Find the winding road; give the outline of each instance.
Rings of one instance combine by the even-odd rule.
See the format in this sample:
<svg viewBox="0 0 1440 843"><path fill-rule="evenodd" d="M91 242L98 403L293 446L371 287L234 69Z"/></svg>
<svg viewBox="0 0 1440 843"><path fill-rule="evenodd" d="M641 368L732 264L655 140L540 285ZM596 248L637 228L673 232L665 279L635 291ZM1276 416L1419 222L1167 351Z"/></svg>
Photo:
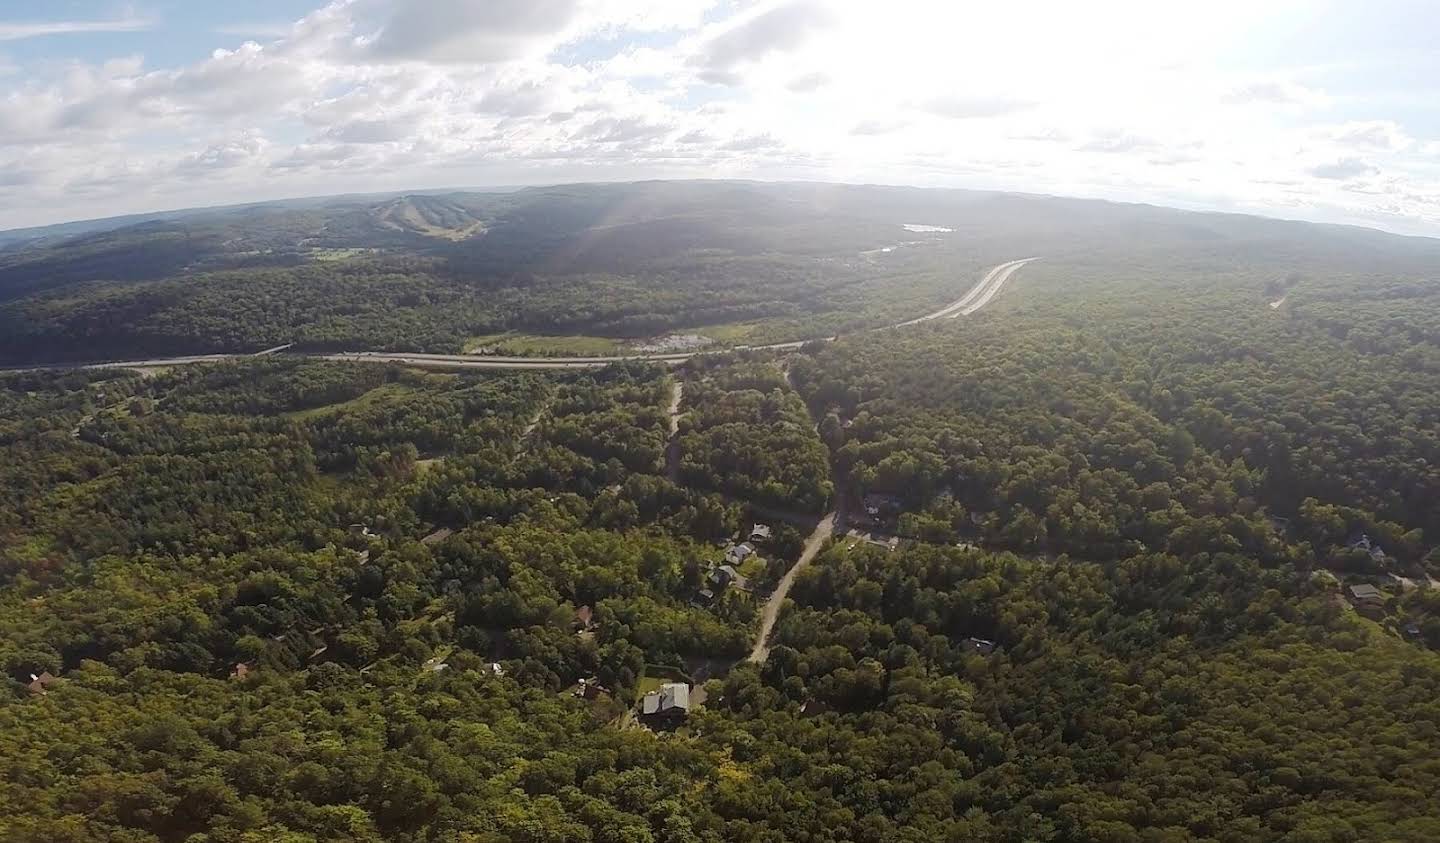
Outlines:
<svg viewBox="0 0 1440 843"><path fill-rule="evenodd" d="M366 362L406 365L419 368L544 370L596 368L616 363L638 361L678 365L694 357L713 352L699 351L683 353L577 357L530 357L459 355L359 351L355 352L295 352L287 356L345 362ZM1018 269L1039 258L1028 258L1002 264L992 269L960 299L930 314L874 330L891 330L933 320L973 314L988 304ZM144 370L235 360L286 353L291 346L285 345L252 354L210 354L140 360L30 365L0 371L34 371L52 369L117 368ZM796 350L810 342L831 342L838 338L831 336L817 339L758 345L744 345L722 350Z"/></svg>
<svg viewBox="0 0 1440 843"><path fill-rule="evenodd" d="M533 369L548 370L594 368L622 362L641 361L678 365L707 351L684 353L581 357L522 357L373 352L299 353L292 355L329 361L398 364L426 368L453 369ZM816 557L825 544L844 523L843 509L839 507L819 520L794 565L785 573L763 608L759 633L748 659L763 664L770 652L769 640L783 605L800 572ZM959 299L934 312L875 330L898 329L929 321L973 314L989 304L1018 270L1039 258L1015 260L994 267ZM16 369L21 371L82 368L121 368L146 370L274 355L289 350L287 344L249 355L214 354L145 360L32 366ZM684 383L675 381L668 410L670 426L667 453L667 475L678 475L678 423ZM833 336L820 339L737 347L733 350L795 350L810 342L831 342L837 338ZM524 431L527 437L541 419L538 413Z"/></svg>

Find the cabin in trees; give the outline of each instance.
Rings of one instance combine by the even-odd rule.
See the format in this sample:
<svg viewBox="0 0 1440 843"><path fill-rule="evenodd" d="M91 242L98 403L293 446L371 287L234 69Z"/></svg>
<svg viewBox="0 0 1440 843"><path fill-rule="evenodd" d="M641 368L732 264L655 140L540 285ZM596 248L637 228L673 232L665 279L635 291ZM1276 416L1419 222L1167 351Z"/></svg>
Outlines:
<svg viewBox="0 0 1440 843"><path fill-rule="evenodd" d="M753 543L759 543L768 541L772 538L773 534L772 528L768 525L760 523L754 523L749 536L749 541Z"/></svg>
<svg viewBox="0 0 1440 843"><path fill-rule="evenodd" d="M984 656L988 656L994 652L998 646L996 642L991 640L973 637L968 637L961 642L962 648L969 652Z"/></svg>
<svg viewBox="0 0 1440 843"><path fill-rule="evenodd" d="M577 634L581 634L592 632L595 628L594 614L591 606L585 605L576 609L574 613L574 618L572 622L572 627Z"/></svg>
<svg viewBox="0 0 1440 843"><path fill-rule="evenodd" d="M726 550L725 557L725 563L731 565L739 565L755 553L755 549L753 545L748 542L739 544L733 545Z"/></svg>
<svg viewBox="0 0 1440 843"><path fill-rule="evenodd" d="M1385 561L1386 555L1382 547L1377 543L1372 541L1368 535L1363 533L1351 539L1347 546L1352 550L1357 550L1369 554L1372 560L1378 563Z"/></svg>
<svg viewBox="0 0 1440 843"><path fill-rule="evenodd" d="M879 525L894 520L902 510L903 502L896 496L872 492L864 495L862 499L862 508L866 518L873 524Z"/></svg>
<svg viewBox="0 0 1440 843"><path fill-rule="evenodd" d="M425 537L421 540L424 545L435 545L453 535L454 530L447 528L440 528Z"/></svg>
<svg viewBox="0 0 1440 843"><path fill-rule="evenodd" d="M1350 585L1349 590L1351 599L1357 609L1382 609L1385 601L1384 595L1376 586L1366 583Z"/></svg>
<svg viewBox="0 0 1440 843"><path fill-rule="evenodd" d="M717 595L730 588L748 592L752 589L750 580L739 572L737 566L755 552L748 544L733 546L725 555L725 564L706 563L704 586L698 591L696 603L701 606L706 606L713 602Z"/></svg>
<svg viewBox="0 0 1440 843"><path fill-rule="evenodd" d="M27 691L32 695L39 696L43 696L47 694L49 690L59 684L64 683L62 679L53 675L50 672L46 671L38 675L31 674L31 680L27 686Z"/></svg>
<svg viewBox="0 0 1440 843"><path fill-rule="evenodd" d="M664 684L657 690L646 694L642 700L641 715L647 722L658 725L681 723L688 715L690 708L690 689L687 684L674 682Z"/></svg>
<svg viewBox="0 0 1440 843"><path fill-rule="evenodd" d="M750 583L747 577L741 575L733 565L726 564L718 566L710 571L707 579L715 589L720 590L731 587L746 591L750 591Z"/></svg>
<svg viewBox="0 0 1440 843"><path fill-rule="evenodd" d="M577 683L572 691L574 698L593 701L611 696L611 692L595 679L588 679L582 678Z"/></svg>

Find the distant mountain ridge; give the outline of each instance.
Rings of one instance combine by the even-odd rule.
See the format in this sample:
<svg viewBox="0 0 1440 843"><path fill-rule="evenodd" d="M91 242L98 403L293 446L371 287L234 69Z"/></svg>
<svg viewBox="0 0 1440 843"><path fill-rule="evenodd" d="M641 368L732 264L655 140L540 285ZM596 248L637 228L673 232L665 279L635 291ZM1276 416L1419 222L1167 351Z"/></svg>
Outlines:
<svg viewBox="0 0 1440 843"><path fill-rule="evenodd" d="M292 343L312 348L458 352L474 339L512 331L640 340L674 330L731 326L725 337L797 339L903 320L953 301L955 288L979 270L1018 258L1037 256L1077 278L1099 271L1151 279L1254 277L1257 291L1293 274L1432 279L1440 258L1440 240L1400 236L1368 229L1027 194L885 186L731 181L652 181L536 187L507 192L455 191L329 197L135 216L12 233L12 246L0 251L0 360L13 362L244 350Z"/></svg>

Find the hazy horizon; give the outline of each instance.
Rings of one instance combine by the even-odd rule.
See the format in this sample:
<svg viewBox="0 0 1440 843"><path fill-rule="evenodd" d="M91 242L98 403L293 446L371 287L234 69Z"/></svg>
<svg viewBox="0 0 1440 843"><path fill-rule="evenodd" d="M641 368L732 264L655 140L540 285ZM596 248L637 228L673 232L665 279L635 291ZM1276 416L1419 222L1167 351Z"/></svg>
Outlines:
<svg viewBox="0 0 1440 843"><path fill-rule="evenodd" d="M1274 222L1342 226L1396 236L1440 241L1440 231L1432 233L1416 233L1394 230L1369 223L1316 220L1245 210L1229 210L1130 200L1056 194L1035 191L950 187L874 182L846 182L809 179L773 179L678 177L669 179L628 179L608 181L585 181L581 180L511 184L414 187L372 191L364 190L316 194L284 195L231 202L175 207L165 207L106 216L69 219L33 226L0 228L0 235L75 225L98 224L112 220L158 217L174 214L221 212L231 209L303 202L341 201L354 198L424 195L503 193L578 185L625 185L649 182L684 182L747 183L778 186L813 184L907 190L966 191L1038 198L1139 206L1186 213L1241 216Z"/></svg>
<svg viewBox="0 0 1440 843"><path fill-rule="evenodd" d="M945 187L1069 196L1372 227L1403 234L1440 235L1440 123L1432 109L1435 22L1420 3L1396 0L1365 5L1333 0L1211 4L1202 10L1114 0L1080 9L1037 1L985 8L907 0L881 8L839 0L502 0L484 4L403 0L263 0L232 9L161 0L122 6L103 0L79 0L40 11L0 2L0 71L14 86L0 105L0 228L12 229L167 210L352 193L384 193L489 183L514 186L708 177Z"/></svg>

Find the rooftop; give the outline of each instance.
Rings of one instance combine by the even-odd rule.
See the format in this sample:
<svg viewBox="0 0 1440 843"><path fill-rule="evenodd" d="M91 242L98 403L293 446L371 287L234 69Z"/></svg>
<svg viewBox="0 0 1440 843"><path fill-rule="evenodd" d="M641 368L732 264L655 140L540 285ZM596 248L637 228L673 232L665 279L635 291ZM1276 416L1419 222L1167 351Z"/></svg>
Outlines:
<svg viewBox="0 0 1440 843"><path fill-rule="evenodd" d="M690 705L689 694L689 686L683 683L666 683L658 690L645 695L642 702L642 713L646 715L664 714L673 712L688 713Z"/></svg>

